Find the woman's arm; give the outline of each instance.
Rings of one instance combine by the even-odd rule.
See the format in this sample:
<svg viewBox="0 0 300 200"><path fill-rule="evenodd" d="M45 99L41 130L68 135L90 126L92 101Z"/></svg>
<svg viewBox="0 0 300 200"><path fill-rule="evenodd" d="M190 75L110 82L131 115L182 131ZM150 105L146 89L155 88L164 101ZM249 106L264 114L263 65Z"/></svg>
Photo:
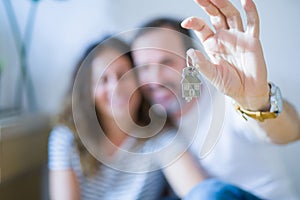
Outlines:
<svg viewBox="0 0 300 200"><path fill-rule="evenodd" d="M181 198L187 195L191 189L206 178L207 176L198 164L190 153L190 152L186 151L182 156L173 163L170 165L162 169L167 179L167 180L173 189L176 194Z"/></svg>
<svg viewBox="0 0 300 200"><path fill-rule="evenodd" d="M53 200L80 200L80 194L79 185L75 174L73 170L69 169L71 170L50 170L49 175L49 181L50 199Z"/></svg>

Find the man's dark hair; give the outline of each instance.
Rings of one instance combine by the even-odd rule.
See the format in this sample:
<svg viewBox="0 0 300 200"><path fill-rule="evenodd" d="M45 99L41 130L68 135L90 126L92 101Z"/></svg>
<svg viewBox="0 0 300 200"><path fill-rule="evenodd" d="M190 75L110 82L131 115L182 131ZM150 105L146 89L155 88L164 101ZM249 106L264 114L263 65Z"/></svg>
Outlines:
<svg viewBox="0 0 300 200"><path fill-rule="evenodd" d="M190 31L181 27L181 20L176 19L167 17L159 17L161 18L156 18L149 21L145 23L140 26L141 29L138 31L133 40L132 42L133 44L135 40L147 33L153 30L148 28L168 28L172 30L176 31L182 34L182 38L185 49L186 50L188 50L190 48L194 48L194 45L192 40Z"/></svg>

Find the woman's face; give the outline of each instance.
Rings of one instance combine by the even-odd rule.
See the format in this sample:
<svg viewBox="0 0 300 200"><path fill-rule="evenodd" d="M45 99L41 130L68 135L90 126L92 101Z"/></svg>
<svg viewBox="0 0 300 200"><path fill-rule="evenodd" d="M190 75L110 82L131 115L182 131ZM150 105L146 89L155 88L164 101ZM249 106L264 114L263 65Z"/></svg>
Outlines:
<svg viewBox="0 0 300 200"><path fill-rule="evenodd" d="M137 89L137 80L132 71L128 72L132 68L132 64L127 56L122 56L120 58L120 53L112 49L106 48L96 56L92 63L92 95L94 95L95 103L98 112L100 112L102 116L110 117L111 118L115 117L127 119L130 117L129 112L133 118L136 114L141 101L141 97L139 91L135 89Z"/></svg>

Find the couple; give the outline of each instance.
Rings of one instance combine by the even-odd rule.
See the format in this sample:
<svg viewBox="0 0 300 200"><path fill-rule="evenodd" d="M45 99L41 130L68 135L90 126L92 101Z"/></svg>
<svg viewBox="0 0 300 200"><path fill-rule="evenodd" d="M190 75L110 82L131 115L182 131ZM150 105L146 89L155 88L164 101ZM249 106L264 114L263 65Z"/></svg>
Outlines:
<svg viewBox="0 0 300 200"><path fill-rule="evenodd" d="M273 143L288 143L299 139L299 117L291 105L284 101L281 109L279 90L274 84L268 84L266 67L259 38L259 20L253 0L242 1L248 19L247 30L243 30L243 25L239 13L229 1L217 1L197 0L198 4L204 9L211 18L215 31L214 33L203 20L192 17L182 23L183 29L177 21L166 19L154 20L144 26L134 39L130 51L124 43L117 39L106 40L100 45L91 47L80 63L75 75L69 98L59 121L61 125L53 128L49 142L50 193L53 199L159 199L163 196L166 181L170 184L175 193L181 198L194 199L295 199L280 159L276 154ZM191 50L187 52L193 63L207 80L201 86L201 96L187 104L181 97L181 73L186 64L185 57L187 49L193 47L186 28L194 30L210 60L199 51ZM148 115L150 104L161 104L169 114L166 118L163 112L155 112L159 107ZM136 71L132 70L133 62L129 52L132 53ZM221 95L216 91L220 91L227 96ZM142 87L138 88L140 82Z"/></svg>

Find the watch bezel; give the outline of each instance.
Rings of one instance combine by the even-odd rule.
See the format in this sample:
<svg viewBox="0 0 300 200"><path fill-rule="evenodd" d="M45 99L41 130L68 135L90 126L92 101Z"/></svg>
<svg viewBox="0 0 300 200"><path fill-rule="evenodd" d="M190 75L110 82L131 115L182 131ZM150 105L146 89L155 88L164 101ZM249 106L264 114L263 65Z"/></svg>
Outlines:
<svg viewBox="0 0 300 200"><path fill-rule="evenodd" d="M270 112L276 113L278 115L282 112L283 106L283 102L281 93L280 88L273 83L271 82L269 82L270 90Z"/></svg>

